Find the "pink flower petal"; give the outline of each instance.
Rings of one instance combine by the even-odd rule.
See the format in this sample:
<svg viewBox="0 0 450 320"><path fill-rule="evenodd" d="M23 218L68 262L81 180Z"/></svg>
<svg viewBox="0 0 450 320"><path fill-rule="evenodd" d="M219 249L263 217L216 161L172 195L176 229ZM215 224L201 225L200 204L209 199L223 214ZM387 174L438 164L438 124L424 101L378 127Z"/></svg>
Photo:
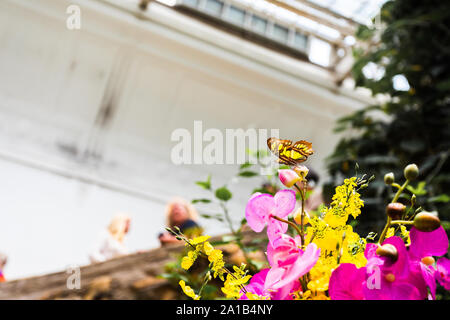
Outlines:
<svg viewBox="0 0 450 320"><path fill-rule="evenodd" d="M300 248L300 242L299 237L293 238L288 235L284 234L280 236L280 238L273 243L269 242L267 248L267 256L269 263L272 267L279 267L291 264L296 260L299 254L303 254Z"/></svg>
<svg viewBox="0 0 450 320"><path fill-rule="evenodd" d="M367 300L421 300L422 296L419 292L417 288L410 284L406 282L400 282L394 281L394 283L390 283L382 278L381 280L381 284L379 289L375 288L369 288L366 286L363 287L364 295Z"/></svg>
<svg viewBox="0 0 450 320"><path fill-rule="evenodd" d="M366 259L370 259L375 256L376 256L376 251L378 247L378 245L373 243L367 243L366 246L364 254L366 258Z"/></svg>
<svg viewBox="0 0 450 320"><path fill-rule="evenodd" d="M334 270L331 276L329 283L329 293L332 300L364 300L363 289L363 284L365 280L366 276L366 272L365 268L356 269L356 266L350 263L341 263L338 268Z"/></svg>
<svg viewBox="0 0 450 320"><path fill-rule="evenodd" d="M267 275L266 280L264 286L264 290L268 290L275 289L274 287L273 289L274 284L278 283L282 278L285 272L285 269L283 268L272 267L269 271Z"/></svg>
<svg viewBox="0 0 450 320"><path fill-rule="evenodd" d="M430 267L420 262L420 266L423 278L427 286L430 290L431 296L433 300L437 297L435 297L436 291L436 287L437 287L434 273L435 271Z"/></svg>
<svg viewBox="0 0 450 320"><path fill-rule="evenodd" d="M449 241L446 233L442 226L437 229L431 232L424 232L420 231L414 227L411 228L410 233L411 244L409 250L409 252L413 258L419 260L424 257L429 256L442 256L446 254L449 246Z"/></svg>
<svg viewBox="0 0 450 320"><path fill-rule="evenodd" d="M272 285L272 288L277 289L282 287L296 280L305 274L310 271L317 261L320 254L320 250L316 244L312 243L307 246L305 252L301 255L300 253L297 259L292 265L288 267L283 275L282 279L276 283Z"/></svg>
<svg viewBox="0 0 450 320"><path fill-rule="evenodd" d="M246 219L249 226L256 232L261 232L264 228L266 223L268 222L269 216L271 212L275 206L275 202L273 196L266 194L259 194L251 197L247 204L245 212Z"/></svg>
<svg viewBox="0 0 450 320"><path fill-rule="evenodd" d="M279 239L284 234L285 234L288 229L288 225L286 223L276 220L272 218L269 218L267 232L269 243L273 243Z"/></svg>
<svg viewBox="0 0 450 320"><path fill-rule="evenodd" d="M282 190L277 192L274 197L275 201L275 210L274 214L279 217L283 218L290 214L294 209L296 204L296 196L294 191L285 189L287 190Z"/></svg>
<svg viewBox="0 0 450 320"><path fill-rule="evenodd" d="M450 260L446 258L440 258L437 262L436 266L437 268L435 275L438 281L446 290L450 290Z"/></svg>

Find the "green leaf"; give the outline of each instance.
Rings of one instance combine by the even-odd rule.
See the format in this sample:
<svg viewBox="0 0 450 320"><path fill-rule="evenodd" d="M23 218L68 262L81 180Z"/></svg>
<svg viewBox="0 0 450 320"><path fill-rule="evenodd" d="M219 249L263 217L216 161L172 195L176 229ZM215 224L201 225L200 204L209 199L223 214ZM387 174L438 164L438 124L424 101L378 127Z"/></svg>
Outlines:
<svg viewBox="0 0 450 320"><path fill-rule="evenodd" d="M193 204L198 203L209 203L212 201L209 199L194 199L191 201Z"/></svg>
<svg viewBox="0 0 450 320"><path fill-rule="evenodd" d="M239 176L246 177L253 177L258 175L258 173L253 171L243 171L239 173Z"/></svg>
<svg viewBox="0 0 450 320"><path fill-rule="evenodd" d="M252 164L248 162L247 162L243 164L242 164L239 169L242 170L252 166Z"/></svg>
<svg viewBox="0 0 450 320"><path fill-rule="evenodd" d="M210 214L201 214L200 216L206 219L213 219L223 222L224 220L221 214L212 215Z"/></svg>
<svg viewBox="0 0 450 320"><path fill-rule="evenodd" d="M441 194L441 195L429 198L428 201L431 202L439 202L446 203L450 201L450 196L449 196L445 194Z"/></svg>
<svg viewBox="0 0 450 320"><path fill-rule="evenodd" d="M232 193L225 187L227 186L222 186L224 187L218 188L215 192L215 196L219 199L225 201L227 201L231 199L232 197Z"/></svg>
<svg viewBox="0 0 450 320"><path fill-rule="evenodd" d="M207 190L211 190L211 175L208 175L208 177L206 181L200 181L194 182L198 185Z"/></svg>
<svg viewBox="0 0 450 320"><path fill-rule="evenodd" d="M417 187L414 188L414 187L410 185L408 186L407 187L408 190L414 194L415 194L418 196L424 195L428 192L425 190L426 182L424 181L422 181L418 183Z"/></svg>

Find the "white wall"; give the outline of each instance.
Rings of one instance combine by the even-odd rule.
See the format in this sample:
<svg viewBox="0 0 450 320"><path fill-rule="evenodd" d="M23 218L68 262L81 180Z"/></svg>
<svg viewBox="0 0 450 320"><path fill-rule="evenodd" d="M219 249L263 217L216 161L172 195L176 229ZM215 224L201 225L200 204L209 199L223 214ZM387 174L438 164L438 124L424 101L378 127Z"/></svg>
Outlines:
<svg viewBox="0 0 450 320"><path fill-rule="evenodd" d="M176 194L190 199L205 194L193 184L213 172L215 186L221 186L235 170L236 166L172 165L169 152L175 143L170 141L170 133L177 128L193 129L193 120L203 120L204 129L211 128L279 128L282 137L307 139L313 143L316 153L309 163L323 171L322 160L329 154L337 139L331 132L336 118L366 104L368 100L355 93L333 87L333 74L237 38L154 3L145 14L139 13L132 1L3 0L0 4L0 250L11 258L5 274L10 278L20 277L59 270L70 264L84 264L92 242L113 214L119 211L129 212L133 217L132 231L128 240L133 251L158 245L156 236L164 224L163 210L165 202ZM231 214L239 221L243 215L243 207L252 187L251 183L241 182L230 187L236 192ZM73 2L81 6L82 29L71 31L66 28L66 7ZM107 106L112 110L110 119L101 125L97 114ZM224 232L225 228L202 221L210 234Z"/></svg>

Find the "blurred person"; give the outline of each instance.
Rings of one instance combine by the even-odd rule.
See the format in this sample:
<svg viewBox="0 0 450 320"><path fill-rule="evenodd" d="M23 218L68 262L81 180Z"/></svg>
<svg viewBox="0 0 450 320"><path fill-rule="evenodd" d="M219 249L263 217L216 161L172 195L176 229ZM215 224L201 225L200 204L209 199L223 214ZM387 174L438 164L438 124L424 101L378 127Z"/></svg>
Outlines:
<svg viewBox="0 0 450 320"><path fill-rule="evenodd" d="M196 210L190 203L185 200L181 198L175 198L167 204L165 215L167 220L166 225L170 228L178 227L181 231L186 237L191 238L198 236L202 234L203 230L196 222L198 215ZM166 232L159 234L159 240L162 246L169 244L176 243L180 243L173 235L166 231Z"/></svg>
<svg viewBox="0 0 450 320"><path fill-rule="evenodd" d="M7 256L4 254L0 253L0 282L4 282L6 281L4 275L3 271L5 266L6 266L7 262Z"/></svg>
<svg viewBox="0 0 450 320"><path fill-rule="evenodd" d="M126 235L129 231L131 219L128 215L124 214L116 214L111 221L107 229L102 232L98 243L93 252L89 256L91 263L101 262L117 257L128 254L129 252L128 248L124 244L124 240Z"/></svg>

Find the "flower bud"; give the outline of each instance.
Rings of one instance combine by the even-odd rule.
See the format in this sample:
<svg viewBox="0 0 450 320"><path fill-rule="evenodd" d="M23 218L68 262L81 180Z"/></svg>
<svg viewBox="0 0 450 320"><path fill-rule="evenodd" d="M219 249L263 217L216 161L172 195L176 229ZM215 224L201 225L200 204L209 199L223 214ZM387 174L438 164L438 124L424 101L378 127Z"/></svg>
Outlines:
<svg viewBox="0 0 450 320"><path fill-rule="evenodd" d="M398 252L395 246L394 246L390 244L385 244L385 245L378 247L376 251L376 254L382 257L385 257L390 258L394 263L398 258Z"/></svg>
<svg viewBox="0 0 450 320"><path fill-rule="evenodd" d="M301 180L304 180L308 174L309 173L309 169L306 166L302 165L298 165L300 166L296 166L292 169L301 177Z"/></svg>
<svg viewBox="0 0 450 320"><path fill-rule="evenodd" d="M387 205L386 210L386 214L393 220L399 220L403 217L402 216L406 209L406 206L401 203L397 202L395 203L391 203Z"/></svg>
<svg viewBox="0 0 450 320"><path fill-rule="evenodd" d="M299 225L301 225L302 208L298 208L295 212L293 216L294 217L294 221ZM306 225L309 221L309 216L307 212L305 210L305 215L303 220L303 224Z"/></svg>
<svg viewBox="0 0 450 320"><path fill-rule="evenodd" d="M413 207L416 203L416 196L414 193L411 197L411 206Z"/></svg>
<svg viewBox="0 0 450 320"><path fill-rule="evenodd" d="M416 164L410 164L404 168L404 175L407 180L412 181L416 179L419 173L419 170Z"/></svg>
<svg viewBox="0 0 450 320"><path fill-rule="evenodd" d="M289 188L291 188L294 184L302 179L294 170L288 169L280 169L279 171L278 169L279 177L279 178L282 184Z"/></svg>
<svg viewBox="0 0 450 320"><path fill-rule="evenodd" d="M390 185L394 183L395 180L394 173L390 172L390 173L385 174L384 179L384 181L386 185Z"/></svg>
<svg viewBox="0 0 450 320"><path fill-rule="evenodd" d="M438 218L436 213L426 212L427 211L422 211L415 216L413 223L414 227L419 230L425 232L430 232L435 230L440 227L441 223L440 224L440 219Z"/></svg>

